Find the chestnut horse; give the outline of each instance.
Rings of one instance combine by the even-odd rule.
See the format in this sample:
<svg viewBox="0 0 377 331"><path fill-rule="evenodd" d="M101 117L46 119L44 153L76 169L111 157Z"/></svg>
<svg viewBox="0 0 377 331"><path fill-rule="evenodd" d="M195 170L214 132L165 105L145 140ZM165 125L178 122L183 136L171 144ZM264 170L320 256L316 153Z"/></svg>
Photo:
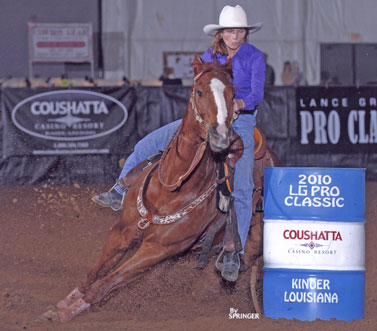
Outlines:
<svg viewBox="0 0 377 331"><path fill-rule="evenodd" d="M101 300L111 291L130 282L158 263L185 251L191 247L213 222L226 215L217 210L215 197L217 184L216 171L217 167L216 158L224 158L232 142L233 102L234 91L231 83L232 69L230 60L223 66L216 62L204 63L196 56L193 63L195 77L192 91L182 123L178 131L169 143L160 160L142 171L127 193L120 221L112 229L108 235L100 259L78 287L73 290L68 296L57 304L56 318L64 323ZM125 252L135 245L139 246L136 251L123 265L117 266Z"/></svg>

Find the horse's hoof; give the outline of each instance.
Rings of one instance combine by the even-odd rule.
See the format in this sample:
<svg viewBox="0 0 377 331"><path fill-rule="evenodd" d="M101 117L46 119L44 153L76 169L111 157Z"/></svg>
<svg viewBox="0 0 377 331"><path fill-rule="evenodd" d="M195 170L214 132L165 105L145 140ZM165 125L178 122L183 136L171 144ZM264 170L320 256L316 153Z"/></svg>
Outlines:
<svg viewBox="0 0 377 331"><path fill-rule="evenodd" d="M39 317L39 321L44 322L50 321L51 322L56 322L60 321L60 317L59 317L58 313L52 310L49 310L47 311Z"/></svg>
<svg viewBox="0 0 377 331"><path fill-rule="evenodd" d="M63 323L69 322L73 317L70 311L62 310L61 310L57 312L58 317L60 322Z"/></svg>
<svg viewBox="0 0 377 331"><path fill-rule="evenodd" d="M90 304L86 302L81 298L75 302L68 307L68 308L60 310L57 313L59 317L60 321L60 322L64 323L69 321L82 312L90 307Z"/></svg>
<svg viewBox="0 0 377 331"><path fill-rule="evenodd" d="M56 307L60 309L66 309L72 304L85 295L79 291L78 287L75 288L75 289L71 291L71 292L66 298L62 300L57 303Z"/></svg>

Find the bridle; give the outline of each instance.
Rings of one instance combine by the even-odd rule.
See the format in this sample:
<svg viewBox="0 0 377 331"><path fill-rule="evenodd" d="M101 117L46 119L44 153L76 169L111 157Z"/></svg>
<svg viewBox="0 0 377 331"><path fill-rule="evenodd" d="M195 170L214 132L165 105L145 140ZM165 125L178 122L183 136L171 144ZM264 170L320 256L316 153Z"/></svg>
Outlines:
<svg viewBox="0 0 377 331"><path fill-rule="evenodd" d="M199 163L202 158L207 147L207 141L205 140L199 145L194 157L188 169L184 174L179 176L176 182L172 184L167 184L162 178L162 167L173 142L175 141L181 128L181 124L175 132L170 140L163 153L159 162L158 169L158 177L161 184L163 186L170 191L174 191L181 186L183 181L190 175ZM211 72L211 70L204 70L194 77L194 83L190 99L191 104L194 111L194 118L200 125L205 126L206 130L205 136L208 137L209 124L203 119L198 110L195 100L195 95L197 92L195 85L198 80L203 74L207 72ZM234 121L232 116L231 123Z"/></svg>
<svg viewBox="0 0 377 331"><path fill-rule="evenodd" d="M193 109L194 111L194 118L198 121L200 125L202 125L206 126L208 132L208 130L209 126L207 122L205 122L200 114L196 105L195 99L195 95L197 91L195 87L195 84L200 77L207 71L203 71L194 77L194 82L192 92L190 97L190 101Z"/></svg>
<svg viewBox="0 0 377 331"><path fill-rule="evenodd" d="M195 87L195 85L197 81L203 74L207 72L211 72L211 70L205 70L201 72L194 77L194 82L192 92L190 96L190 100L192 107L194 111L194 117L197 122L199 122L199 124L204 126L207 128L207 132L208 132L209 124L203 119L198 110L195 100L195 95L197 91L197 90ZM221 71L218 71L219 73L225 75L226 77L226 73ZM234 120L234 119L232 116L231 123L232 124Z"/></svg>

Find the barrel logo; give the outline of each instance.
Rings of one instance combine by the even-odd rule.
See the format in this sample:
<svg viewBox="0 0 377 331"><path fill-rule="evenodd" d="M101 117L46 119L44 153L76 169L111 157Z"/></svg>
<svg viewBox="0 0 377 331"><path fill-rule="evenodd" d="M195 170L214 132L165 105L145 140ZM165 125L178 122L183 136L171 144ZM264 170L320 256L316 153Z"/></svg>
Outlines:
<svg viewBox="0 0 377 331"><path fill-rule="evenodd" d="M342 241L342 237L340 232L338 231L326 231L328 230L322 231L300 230L292 230L286 229L283 233L283 238L289 240L289 239L308 240L328 240L335 241L339 240Z"/></svg>

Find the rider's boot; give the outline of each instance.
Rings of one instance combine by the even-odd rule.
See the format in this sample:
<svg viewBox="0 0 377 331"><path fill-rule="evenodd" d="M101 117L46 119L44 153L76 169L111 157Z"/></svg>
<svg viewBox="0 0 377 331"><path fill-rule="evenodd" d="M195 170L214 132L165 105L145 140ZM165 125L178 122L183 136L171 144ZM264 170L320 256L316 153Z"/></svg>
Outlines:
<svg viewBox="0 0 377 331"><path fill-rule="evenodd" d="M160 159L162 153L158 153L151 156L136 166L125 176L117 180L116 184L108 191L97 195L92 197L92 201L104 207L109 207L116 211L123 209L124 200L127 192L142 171ZM120 193L119 191L123 191L125 193Z"/></svg>
<svg viewBox="0 0 377 331"><path fill-rule="evenodd" d="M218 257L215 264L216 267L221 273L222 278L230 282L235 282L238 278L239 271L240 267L240 260L239 253L233 250L234 251L226 251L224 248Z"/></svg>
<svg viewBox="0 0 377 331"><path fill-rule="evenodd" d="M222 278L230 282L235 282L238 278L239 271L240 267L240 259L239 254L233 239L231 232L226 230L224 237L224 243L223 248L216 260L215 266L221 273Z"/></svg>
<svg viewBox="0 0 377 331"><path fill-rule="evenodd" d="M103 207L109 207L115 211L118 211L122 209L126 192L125 190L123 194L118 192L115 188L120 186L117 182L109 191L101 193L92 197L92 201L98 204Z"/></svg>
<svg viewBox="0 0 377 331"><path fill-rule="evenodd" d="M239 253L234 251L226 251L224 252L223 261L223 269L221 273L222 278L226 280L231 282L235 282L238 278L239 271L240 267L240 260Z"/></svg>

